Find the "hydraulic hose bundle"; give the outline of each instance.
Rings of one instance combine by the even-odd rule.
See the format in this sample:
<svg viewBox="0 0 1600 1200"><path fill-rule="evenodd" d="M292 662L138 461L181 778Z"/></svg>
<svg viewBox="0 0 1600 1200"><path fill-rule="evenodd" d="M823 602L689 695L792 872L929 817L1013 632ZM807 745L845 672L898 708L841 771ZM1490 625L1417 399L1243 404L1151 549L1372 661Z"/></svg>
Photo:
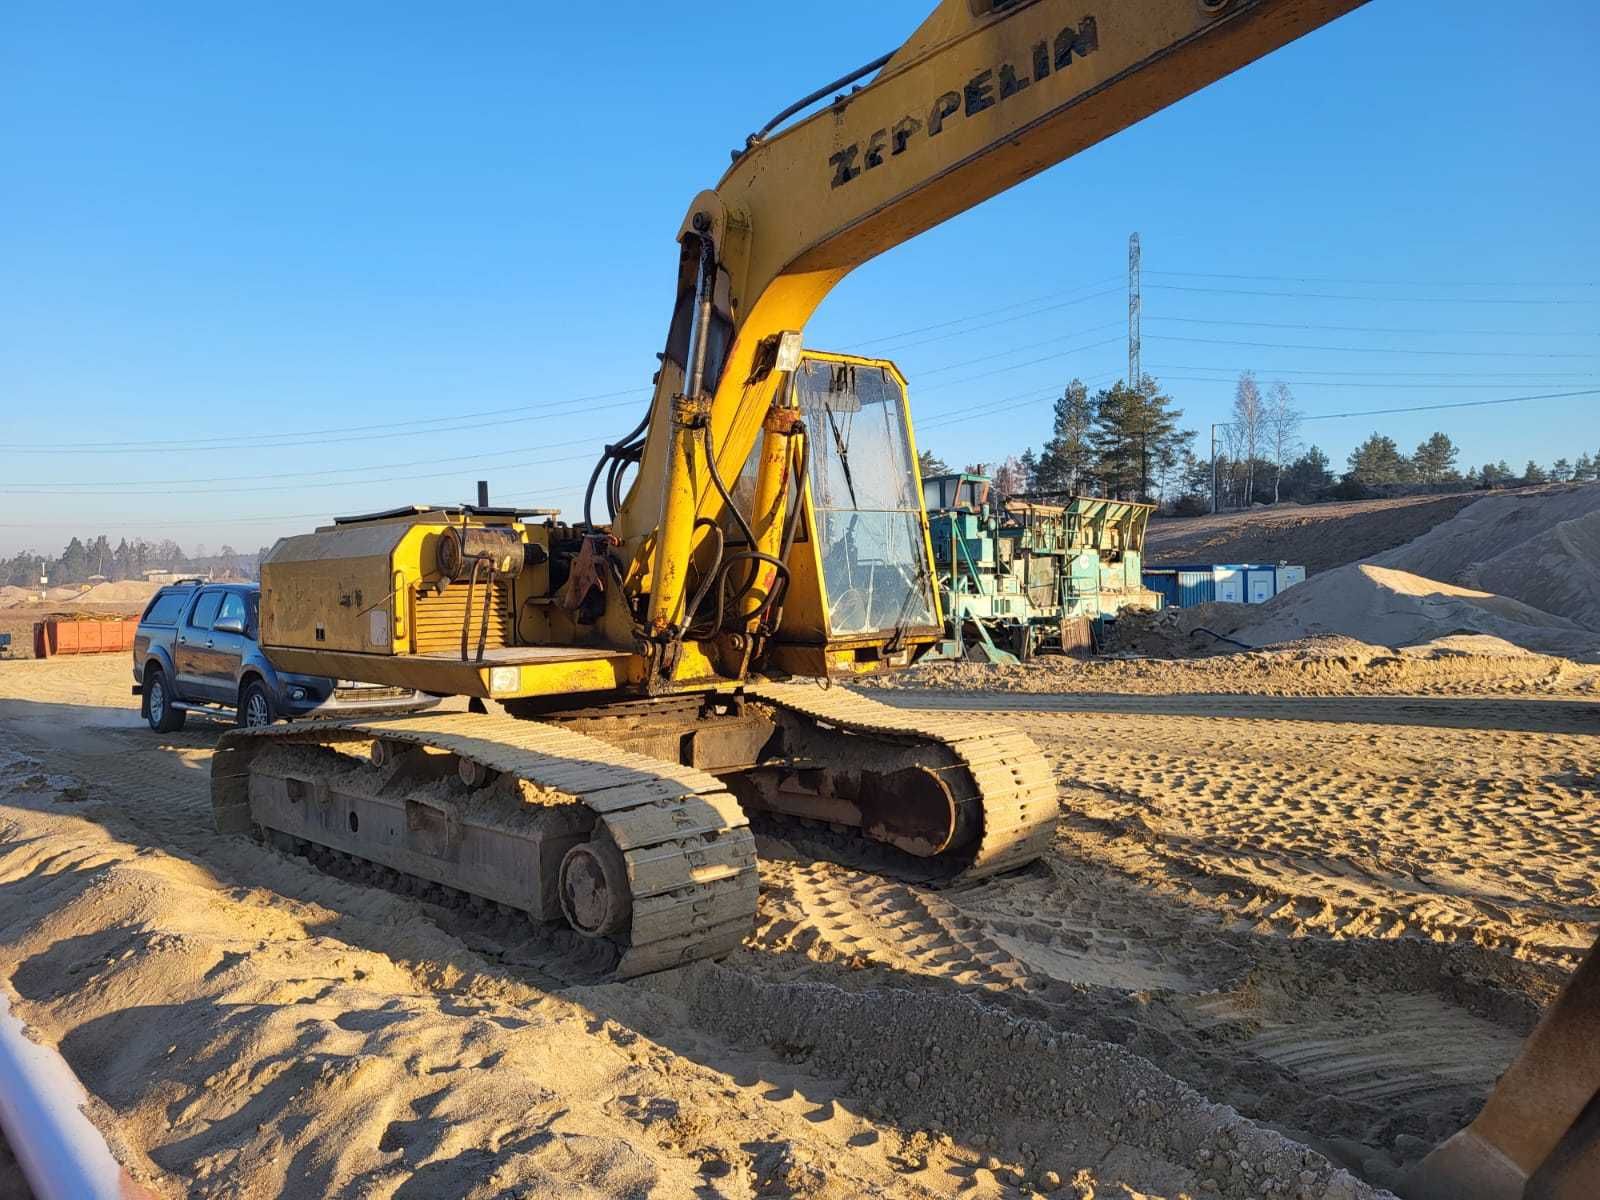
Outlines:
<svg viewBox="0 0 1600 1200"><path fill-rule="evenodd" d="M730 601L727 585L732 570L737 564L750 563L749 576L731 598L733 608L756 586L762 564L774 568L775 576L772 587L746 619L764 624L769 629L776 627L791 576L786 560L798 533L801 504L798 494L788 508L778 555L771 555L755 549L757 539L751 523L738 508L717 467L714 444L708 425L703 432L710 478L750 548L725 554L726 538L718 524L706 518L698 519L695 526L708 525L715 541L713 561L689 604L686 636L705 638L723 630ZM809 462L809 448L804 425L797 421L791 431L798 440L798 463L793 477L803 485ZM708 596L715 594L714 614L709 621L696 620Z"/></svg>

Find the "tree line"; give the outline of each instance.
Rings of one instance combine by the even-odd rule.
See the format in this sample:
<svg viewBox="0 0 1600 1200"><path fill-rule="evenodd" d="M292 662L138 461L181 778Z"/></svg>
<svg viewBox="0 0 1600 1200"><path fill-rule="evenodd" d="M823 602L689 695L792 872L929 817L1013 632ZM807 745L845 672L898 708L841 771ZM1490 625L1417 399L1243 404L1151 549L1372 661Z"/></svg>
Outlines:
<svg viewBox="0 0 1600 1200"><path fill-rule="evenodd" d="M1215 449L1196 454L1197 433L1179 426L1184 413L1153 377L1145 375L1136 389L1122 381L1091 394L1075 377L1054 404L1051 436L1039 451L1029 448L988 470L975 463L966 470L992 475L1001 494L1076 493L1155 502L1177 516L1272 503L1365 498L1454 487L1492 488L1551 482L1585 482L1600 479L1600 452L1559 459L1546 468L1530 460L1519 473L1503 460L1461 469L1457 445L1443 430L1432 433L1408 456L1391 437L1376 431L1349 454L1343 472L1335 472L1326 454L1316 445L1307 446L1300 435L1305 419L1288 384L1277 380L1263 388L1251 371L1238 377L1229 420L1214 427ZM921 455L924 476L950 470L939 456L927 451Z"/></svg>
<svg viewBox="0 0 1600 1200"><path fill-rule="evenodd" d="M104 534L89 538L72 537L59 555L49 556L26 550L0 562L0 585L37 587L44 578L49 586L83 584L99 578L114 581L143 579L149 571L189 572L204 576L254 578L266 546L252 554L241 554L225 543L212 555L204 545L196 545L191 554L170 539L153 542L140 538L119 540L114 547Z"/></svg>

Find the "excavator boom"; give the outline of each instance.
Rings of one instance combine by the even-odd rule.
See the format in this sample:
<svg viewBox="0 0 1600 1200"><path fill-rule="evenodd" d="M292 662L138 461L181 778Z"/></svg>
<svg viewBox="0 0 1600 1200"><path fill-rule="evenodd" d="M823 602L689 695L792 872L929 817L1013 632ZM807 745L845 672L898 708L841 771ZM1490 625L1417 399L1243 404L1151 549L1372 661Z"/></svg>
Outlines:
<svg viewBox="0 0 1600 1200"><path fill-rule="evenodd" d="M720 499L708 488L685 498L683 475L693 463L673 411L675 396L703 394L720 468L727 478L737 474L756 441L770 402L762 360L781 331L800 331L823 298L851 269L1096 143L1364 3L1360 0L1057 0L944 0L868 84L778 134L753 136L714 190L697 196L683 224L678 306L657 386L638 478L612 528L635 553L650 544L654 562L638 565L654 625L664 630L682 617L682 564L689 561L694 519L716 515ZM693 333L690 316L696 302L708 311Z"/></svg>

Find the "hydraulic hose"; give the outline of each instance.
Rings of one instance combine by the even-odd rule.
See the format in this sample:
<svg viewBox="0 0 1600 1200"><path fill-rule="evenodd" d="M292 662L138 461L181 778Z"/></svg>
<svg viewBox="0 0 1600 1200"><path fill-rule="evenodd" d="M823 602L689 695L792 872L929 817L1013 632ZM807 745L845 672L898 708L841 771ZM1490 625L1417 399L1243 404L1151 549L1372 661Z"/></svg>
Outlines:
<svg viewBox="0 0 1600 1200"><path fill-rule="evenodd" d="M626 455L630 461L637 461L637 457L632 457L639 448L638 439L648 426L650 415L649 410L629 434L618 443L605 446L587 484L584 501L584 525L593 530L592 502L595 489L601 475L610 465L613 469L607 487L608 504L613 520L615 516L615 498L616 466Z"/></svg>

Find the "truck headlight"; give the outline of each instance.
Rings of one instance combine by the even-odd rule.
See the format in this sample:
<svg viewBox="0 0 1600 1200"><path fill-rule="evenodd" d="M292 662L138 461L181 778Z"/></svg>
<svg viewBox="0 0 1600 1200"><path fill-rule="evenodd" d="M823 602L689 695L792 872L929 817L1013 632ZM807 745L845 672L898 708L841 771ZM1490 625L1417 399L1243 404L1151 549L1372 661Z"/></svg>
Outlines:
<svg viewBox="0 0 1600 1200"><path fill-rule="evenodd" d="M520 683L520 668L513 666L491 668L489 682L489 688L491 693L513 692L519 689Z"/></svg>

